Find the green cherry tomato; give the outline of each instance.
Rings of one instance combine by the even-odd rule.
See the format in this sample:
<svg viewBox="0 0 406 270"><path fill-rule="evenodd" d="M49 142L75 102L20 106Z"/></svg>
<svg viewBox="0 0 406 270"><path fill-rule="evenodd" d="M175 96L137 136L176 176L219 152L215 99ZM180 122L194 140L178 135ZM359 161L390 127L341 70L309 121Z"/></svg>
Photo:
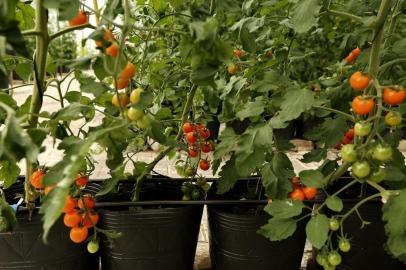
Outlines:
<svg viewBox="0 0 406 270"><path fill-rule="evenodd" d="M342 147L341 152L341 156L343 160L343 161L352 163L356 161L357 157L356 151L354 149L355 146L352 144L348 144L343 146Z"/></svg>
<svg viewBox="0 0 406 270"><path fill-rule="evenodd" d="M192 192L191 196L193 200L195 200L199 199L201 194L199 190L198 189L194 189Z"/></svg>
<svg viewBox="0 0 406 270"><path fill-rule="evenodd" d="M185 175L188 176L193 176L195 172L195 171L192 166L187 166L185 169Z"/></svg>
<svg viewBox="0 0 406 270"><path fill-rule="evenodd" d="M186 184L185 184L181 186L181 191L184 193L188 193L190 191L190 187Z"/></svg>
<svg viewBox="0 0 406 270"><path fill-rule="evenodd" d="M336 267L332 265L327 263L327 264L323 266L323 269L326 270L335 270L336 268Z"/></svg>
<svg viewBox="0 0 406 270"><path fill-rule="evenodd" d="M354 134L357 136L363 137L368 135L371 132L372 126L370 123L361 122L357 122L354 127Z"/></svg>
<svg viewBox="0 0 406 270"><path fill-rule="evenodd" d="M327 259L328 258L324 255L320 253L318 253L316 257L316 262L321 266L327 265L328 264Z"/></svg>
<svg viewBox="0 0 406 270"><path fill-rule="evenodd" d="M339 221L337 220L339 219L334 218L330 218L329 223L329 227L331 231L337 231L339 229L340 225Z"/></svg>
<svg viewBox="0 0 406 270"><path fill-rule="evenodd" d="M151 120L149 116L145 115L143 115L140 119L136 121L136 125L141 129L147 129L151 124Z"/></svg>
<svg viewBox="0 0 406 270"><path fill-rule="evenodd" d="M385 123L390 126L396 126L400 125L402 121L402 117L400 113L398 112L390 112L385 115Z"/></svg>
<svg viewBox="0 0 406 270"><path fill-rule="evenodd" d="M385 179L386 175L385 170L383 168L379 168L379 169L373 172L372 173L370 177L370 181L377 183L379 183L383 181Z"/></svg>
<svg viewBox="0 0 406 270"><path fill-rule="evenodd" d="M332 251L334 252L330 252L328 256L328 261L330 265L335 266L339 265L341 262L342 261L341 256L337 251Z"/></svg>
<svg viewBox="0 0 406 270"><path fill-rule="evenodd" d="M352 173L358 178L363 178L369 175L371 170L369 163L366 161L357 161L352 164Z"/></svg>
<svg viewBox="0 0 406 270"><path fill-rule="evenodd" d="M93 241L88 242L87 247L88 252L92 254L96 253L99 249L99 243L97 239L95 240L91 240Z"/></svg>
<svg viewBox="0 0 406 270"><path fill-rule="evenodd" d="M342 238L339 241L338 245L339 249L343 252L349 252L351 248L351 245L348 239Z"/></svg>
<svg viewBox="0 0 406 270"><path fill-rule="evenodd" d="M389 146L383 146L380 144L378 144L374 149L373 154L373 158L380 161L387 161L391 159L392 157L392 148Z"/></svg>
<svg viewBox="0 0 406 270"><path fill-rule="evenodd" d="M143 110L131 107L127 110L127 118L131 121L136 121L141 119L144 115L144 114Z"/></svg>

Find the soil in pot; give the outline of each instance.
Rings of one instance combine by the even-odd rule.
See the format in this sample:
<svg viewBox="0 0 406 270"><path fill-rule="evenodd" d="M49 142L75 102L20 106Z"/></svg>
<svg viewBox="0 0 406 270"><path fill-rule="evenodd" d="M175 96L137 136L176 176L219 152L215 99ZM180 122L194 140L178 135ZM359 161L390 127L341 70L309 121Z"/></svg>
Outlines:
<svg viewBox="0 0 406 270"><path fill-rule="evenodd" d="M101 249L103 270L128 270L132 269L143 270L192 270L193 266L203 206L161 206L134 208L123 207L108 207L101 209L100 227L109 230L115 230L121 232L122 236L114 240L112 248L106 239L102 242ZM145 182L141 196L141 200L181 200L180 182L154 180ZM128 191L133 189L133 183L121 183L120 192L115 196L114 201L128 201L130 193Z"/></svg>
<svg viewBox="0 0 406 270"><path fill-rule="evenodd" d="M296 270L300 269L306 237L305 232L305 222L299 223L296 232L289 238L282 241L272 242L256 232L262 225L266 224L270 216L262 210L263 206L215 206L209 205L208 210L210 237L210 252L213 270L245 270L249 269L262 270ZM258 180L252 180L248 181L239 181L231 191L221 196L213 194L211 194L213 199L241 199L243 194L250 199L259 198L263 198L258 190Z"/></svg>
<svg viewBox="0 0 406 270"><path fill-rule="evenodd" d="M61 217L52 228L48 236L48 244L44 244L42 240L42 226L41 215L34 213L31 221L28 220L28 212L21 212L17 214L18 223L12 232L8 232L0 233L0 269L5 270L11 269L38 270L60 270L64 269L87 270L97 270L99 265L99 257L88 253L86 247L86 243L80 244L76 244L71 241L69 235L69 229L65 227ZM13 203L14 193L23 193L23 185L21 181L4 191L7 199L8 198L10 203Z"/></svg>

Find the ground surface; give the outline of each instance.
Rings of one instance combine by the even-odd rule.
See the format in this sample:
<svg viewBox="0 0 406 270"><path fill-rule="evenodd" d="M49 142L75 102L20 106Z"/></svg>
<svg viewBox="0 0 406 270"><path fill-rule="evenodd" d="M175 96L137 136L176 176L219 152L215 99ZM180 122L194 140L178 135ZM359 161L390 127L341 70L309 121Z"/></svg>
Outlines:
<svg viewBox="0 0 406 270"><path fill-rule="evenodd" d="M200 232L195 264L195 269L210 269L207 216L205 211L203 218ZM304 153L308 152L312 147L311 143L299 140L295 140L296 149L288 153L294 166L296 172L303 170L317 167L318 163L313 163L305 164L300 161ZM57 141L55 145L49 137L46 141L46 151L40 155L39 159L41 165L51 166L57 162L62 158L62 153L56 149ZM91 178L96 179L104 179L109 177L107 167L104 165L105 161L105 154L94 156L97 162L95 171ZM156 172L173 177L178 177L175 169L173 160L164 159L156 165ZM22 104L26 99L32 90L32 86L26 86L15 89L13 94L18 103ZM59 102L48 97L45 97L43 107L45 111L54 112L60 109ZM139 153L135 156L135 160L150 162L158 153L153 151ZM57 97L57 92L55 88L49 88L46 94L50 96ZM96 118L90 123L91 127L99 124L101 119L101 115L96 115ZM79 85L74 79L70 87L70 91L75 90L79 90ZM84 123L80 121L75 121L73 131L74 131ZM307 246L303 263L307 260L309 248ZM62 88L65 92L69 79L63 83ZM210 177L214 176L208 170L205 174ZM24 164L21 162L20 166L24 171ZM22 82L15 82L16 85ZM330 153L330 155L335 155L335 153Z"/></svg>

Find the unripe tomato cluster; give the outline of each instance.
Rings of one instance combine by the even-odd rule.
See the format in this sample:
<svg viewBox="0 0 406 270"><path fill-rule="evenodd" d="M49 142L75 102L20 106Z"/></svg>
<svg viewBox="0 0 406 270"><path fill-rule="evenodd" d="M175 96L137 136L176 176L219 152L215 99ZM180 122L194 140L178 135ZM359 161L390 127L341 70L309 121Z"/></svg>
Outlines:
<svg viewBox="0 0 406 270"><path fill-rule="evenodd" d="M296 176L292 178L292 185L294 189L289 195L289 198L293 200L303 201L306 200L314 200L318 192L317 188L312 187L308 187L306 186L302 183L301 182L299 177Z"/></svg>
<svg viewBox="0 0 406 270"><path fill-rule="evenodd" d="M207 183L205 178L203 177L199 177L196 182L196 183L191 182L187 182L182 185L181 190L183 194L182 200L186 201L189 200L197 200L202 199L205 194L205 192L203 188L206 184Z"/></svg>
<svg viewBox="0 0 406 270"><path fill-rule="evenodd" d="M199 168L204 171L209 170L210 166L210 160L206 157L207 158L202 158L203 155L212 152L214 149L214 144L207 139L210 137L210 130L204 125L200 123L195 124L188 122L183 124L182 128L184 135L186 141L188 146L188 156L191 158L200 158L199 163ZM188 176L190 176L194 174L194 173Z"/></svg>

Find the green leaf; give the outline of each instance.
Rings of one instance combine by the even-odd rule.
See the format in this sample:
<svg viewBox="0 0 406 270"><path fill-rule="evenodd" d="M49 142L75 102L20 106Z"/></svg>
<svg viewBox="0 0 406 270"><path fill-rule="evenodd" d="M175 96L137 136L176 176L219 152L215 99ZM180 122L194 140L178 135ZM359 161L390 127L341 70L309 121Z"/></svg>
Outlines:
<svg viewBox="0 0 406 270"><path fill-rule="evenodd" d="M289 218L297 216L301 214L304 207L304 205L302 202L294 200L295 201L289 200L273 200L272 202L267 204L264 210L268 213L273 217L281 219L282 218Z"/></svg>
<svg viewBox="0 0 406 270"><path fill-rule="evenodd" d="M390 197L386 204L384 204L382 209L383 213L383 219L386 223L385 226L385 230L388 237L387 246L388 250L396 257L400 259L404 262L406 262L406 228L405 224L406 216L406 189L404 189L399 192L399 195L394 195Z"/></svg>
<svg viewBox="0 0 406 270"><path fill-rule="evenodd" d="M226 162L222 167L220 172L219 173L219 178L217 181L218 185L217 186L217 194L222 194L230 190L235 184L238 181L239 177L236 171L235 164L235 160L234 156Z"/></svg>
<svg viewBox="0 0 406 270"><path fill-rule="evenodd" d="M316 148L318 149L314 149L307 153L303 155L303 159L301 159L302 162L307 163L314 162L318 162L326 158L327 156L327 149L323 148Z"/></svg>
<svg viewBox="0 0 406 270"><path fill-rule="evenodd" d="M308 223L306 227L306 230L307 238L310 242L315 248L319 249L323 247L328 238L329 226L329 221L328 217L323 214L316 214L318 215L312 217Z"/></svg>
<svg viewBox="0 0 406 270"><path fill-rule="evenodd" d="M8 94L2 91L0 91L0 102L12 108L17 108L17 102Z"/></svg>
<svg viewBox="0 0 406 270"><path fill-rule="evenodd" d="M294 30L299 34L307 32L311 28L317 24L319 12L321 8L321 5L319 5L319 0L301 0L295 5L291 21L293 25Z"/></svg>
<svg viewBox="0 0 406 270"><path fill-rule="evenodd" d="M320 188L321 188L325 187L327 183L325 179L323 174L320 171L316 170L304 170L299 173L299 176L304 185L311 187Z"/></svg>
<svg viewBox="0 0 406 270"><path fill-rule="evenodd" d="M256 49L255 35L251 33L250 32L245 25L241 27L239 34L239 38L243 47L243 49L247 51L248 52L255 53Z"/></svg>
<svg viewBox="0 0 406 270"><path fill-rule="evenodd" d="M266 225L262 226L258 231L258 233L264 236L272 241L280 241L285 239L289 237L295 232L296 228L296 224L295 220L291 219L287 219L271 218Z"/></svg>
<svg viewBox="0 0 406 270"><path fill-rule="evenodd" d="M111 173L111 178L103 181L103 186L101 190L95 195L97 196L101 196L105 195L109 193L116 187L119 182L119 180L123 178L124 176L125 163L115 168Z"/></svg>
<svg viewBox="0 0 406 270"><path fill-rule="evenodd" d="M68 121L77 120L82 118L86 118L86 120L91 120L94 116L94 111L92 107L80 104L81 103L72 103L53 114L52 115L51 117L53 121Z"/></svg>
<svg viewBox="0 0 406 270"><path fill-rule="evenodd" d="M297 118L304 112L308 110L313 106L314 99L314 95L311 90L305 89L289 89L284 96L281 104L279 113L271 119L275 122L286 122Z"/></svg>
<svg viewBox="0 0 406 270"><path fill-rule="evenodd" d="M343 203L341 199L339 197L335 196L329 196L326 201L326 204L328 208L336 212L341 212L343 208Z"/></svg>
<svg viewBox="0 0 406 270"><path fill-rule="evenodd" d="M25 62L24 63L20 63L16 66L15 70L18 76L24 81L29 81L31 74L32 74L33 66L31 63Z"/></svg>
<svg viewBox="0 0 406 270"><path fill-rule="evenodd" d="M242 109L243 110L238 111L236 115L240 120L251 117L261 115L264 111L265 105L263 101L259 100L260 101L249 102L245 103L245 104Z"/></svg>
<svg viewBox="0 0 406 270"><path fill-rule="evenodd" d="M278 178L274 172L270 163L268 163L263 166L261 170L262 181L263 187L264 185L266 195L272 198L273 199L282 199L286 198L287 195L292 189L291 183L284 178Z"/></svg>
<svg viewBox="0 0 406 270"><path fill-rule="evenodd" d="M18 167L16 163L8 161L9 160L2 160L4 161L0 161L0 181L4 181L3 184L4 188L6 189L15 183L21 171L19 167Z"/></svg>
<svg viewBox="0 0 406 270"><path fill-rule="evenodd" d="M161 123L157 121L152 121L151 124L150 135L153 139L162 144L165 144L166 140L166 136L165 135L162 131L163 131L163 127Z"/></svg>
<svg viewBox="0 0 406 270"><path fill-rule="evenodd" d="M313 129L309 131L304 134L305 138L324 144L326 148L330 148L336 145L342 138L344 134L348 129L348 125L346 120L341 117L332 119L327 117L324 122Z"/></svg>

